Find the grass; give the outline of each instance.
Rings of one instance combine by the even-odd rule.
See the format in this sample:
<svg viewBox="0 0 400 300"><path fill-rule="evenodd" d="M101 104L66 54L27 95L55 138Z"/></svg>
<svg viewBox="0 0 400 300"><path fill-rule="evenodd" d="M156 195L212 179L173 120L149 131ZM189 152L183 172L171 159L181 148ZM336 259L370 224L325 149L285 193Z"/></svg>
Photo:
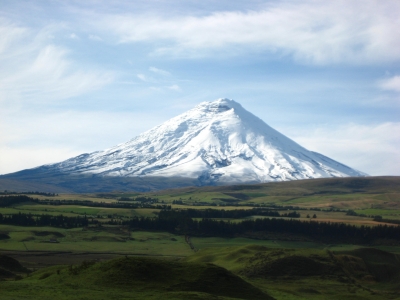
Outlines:
<svg viewBox="0 0 400 300"><path fill-rule="evenodd" d="M364 201L367 206L372 202L391 201L400 201L400 177L367 177L365 178L340 178L301 180L287 182L269 183L253 185L230 186L191 188L184 188L177 190L168 190L150 194L157 196L166 201L179 200L179 198L187 202L201 201L210 202L214 199L224 198L235 199L235 194L237 195L236 199L243 200L238 203L244 204L247 200L256 203L263 203L267 204L278 203L289 205L302 205L306 206L311 203L319 206L328 207L338 201L339 206L345 205L340 202L351 202ZM245 201L243 195L247 196ZM358 205L364 206L364 204L360 203Z"/></svg>
<svg viewBox="0 0 400 300"><path fill-rule="evenodd" d="M400 177L368 177L364 178L336 178L307 180L251 185L204 187L198 188L192 187L148 193L128 192L112 192L96 194L63 194L53 197L35 195L33 196L41 199L68 200L86 200L108 202L113 202L120 197L133 197L140 196L155 197L169 205L174 200L182 200L187 205L171 205L175 209L193 208L202 209L210 208L217 209L245 209L252 208L245 204L254 204L288 206L297 206L306 210L299 211L304 218L307 214L316 213L319 221L343 222L364 225L372 225L377 223L370 222L370 218L351 217L347 216L343 212L327 211L333 208L344 210L352 209L361 214L370 215L381 215L387 218L400 219ZM83 214L106 217L111 214L115 217L123 217L140 216L151 217L159 210L140 209L98 208L69 205L52 206L24 204L13 208L0 208L0 213L26 212L31 211L35 213L62 214L70 216ZM241 207L230 206L226 204L241 204ZM312 211L312 209L322 209L323 211ZM200 203L205 206L194 206Z"/></svg>
<svg viewBox="0 0 400 300"><path fill-rule="evenodd" d="M210 262L223 267L239 275L277 299L394 299L399 287L399 279L400 269L399 262L400 256L371 248L344 249L340 251L330 252L325 249L299 248L294 249L266 247L259 245L251 245L201 249L195 254L186 258L186 261L195 262Z"/></svg>
<svg viewBox="0 0 400 300"><path fill-rule="evenodd" d="M27 227L0 225L0 234L6 234L11 238L0 240L0 251L23 258L25 264L30 267L39 268L56 264L81 262L85 256L102 259L118 255L157 256L172 259L185 258L186 263L200 264L198 275L207 271L203 264L212 263L224 268L277 299L393 299L398 296L392 294L399 287L400 277L397 272L400 250L399 246L384 245L378 241L375 248L393 253L373 252L357 245L327 245L296 236L267 236L269 240L243 238L191 237L192 244L201 251L194 253L185 241L184 237L164 232L154 232L128 231L125 227L107 226L85 230L81 228L69 229L45 227ZM116 197L135 197L139 195L158 198L169 204L174 200L183 200L187 205L172 205L173 208L220 209L251 209L246 204L253 203L283 206L298 206L306 210L299 210L302 220L307 220L306 215L318 215L313 221L343 222L351 224L372 226L378 224L367 217L348 216L345 211L327 211L331 208L350 209L364 215L380 215L389 219L400 219L400 177L382 177L378 178L340 179L327 179L251 185L187 188L148 193L68 194L62 194L50 199L83 200L114 202ZM28 298L55 299L107 299L209 299L214 292L196 289L192 286L178 283L165 286L158 284L135 288L120 287L115 289L104 282L97 284L90 280L99 270L70 277L65 266L42 270L29 278L20 281L1 283L2 299L23 299ZM97 208L74 205L55 206L25 203L14 207L0 208L1 214L24 213L76 216L85 214L106 219L111 215L115 218L126 218L134 216L153 217L158 210L148 209ZM176 269L185 274L185 267L169 265L168 274L176 274ZM222 206L229 199L244 206ZM232 299L232 294L220 295L218 299ZM301 269L317 271L307 275ZM50 238L56 238L59 243L49 243ZM383 270L391 270L388 280ZM179 282L195 274L180 277ZM211 205L196 206L200 201ZM334 265L339 269L329 274ZM61 275L57 275L57 268L61 270ZM60 278L68 284L61 284ZM286 208L279 212L289 212ZM320 269L327 272L318 273ZM87 285L80 284L86 281Z"/></svg>
<svg viewBox="0 0 400 300"><path fill-rule="evenodd" d="M272 299L268 295L239 277L223 268L214 265L201 263L182 262L144 258L127 257L99 263L85 262L77 266L69 267L57 266L41 270L22 280L15 282L4 282L0 284L2 291L2 299L19 299L15 297L34 299L74 299L212 299Z"/></svg>
<svg viewBox="0 0 400 300"><path fill-rule="evenodd" d="M185 242L183 237L168 233L158 232L130 232L120 228L116 227L90 228L89 230L82 230L82 228L68 229L64 229L48 227L26 227L18 226L0 225L0 232L7 232L11 239L0 240L0 250L15 251L57 251L88 252L130 253L128 254L163 256L187 256L193 252ZM56 238L59 243L49 243L50 238Z"/></svg>
<svg viewBox="0 0 400 300"><path fill-rule="evenodd" d="M380 215L383 217L387 218L400 219L400 209L382 209L368 208L370 209L355 210L355 212L359 214L372 215Z"/></svg>
<svg viewBox="0 0 400 300"><path fill-rule="evenodd" d="M327 246L321 243L309 242L292 241L270 240L258 240L246 238L230 238L208 237L203 238L199 237L192 237L192 242L197 249L228 247L245 246L251 244L263 246L273 248L303 248L307 247L315 249L322 249Z"/></svg>
<svg viewBox="0 0 400 300"><path fill-rule="evenodd" d="M89 207L77 205L59 205L55 206L51 205L33 204L20 204L13 207L0 208L0 214L8 214L29 213L41 215L42 214L57 215L61 214L65 216L82 216L82 215L107 217L108 215L112 215L114 217L131 217L135 216L142 217L154 217L159 210L159 209L140 208L136 209L113 208L93 207Z"/></svg>
<svg viewBox="0 0 400 300"><path fill-rule="evenodd" d="M47 250L60 251L57 246L62 245L77 254L82 250L96 252L97 250L139 255L154 255L168 257L184 257L185 263L206 265L210 263L226 269L258 289L277 299L393 299L393 293L398 284L400 268L398 264L400 257L393 254L352 245L329 245L307 242L254 240L242 238L225 239L221 238L200 238L192 237L193 244L200 249L197 253L192 252L183 238L166 233L138 232L131 232L131 241L123 243L112 240L127 234L116 228L110 228L106 231L58 230L48 227L39 229L38 239L54 235L66 235L59 240L75 239L75 246L68 248L69 243L47 244ZM103 267L92 272L69 276L67 267L54 267L43 269L20 281L1 283L2 299L49 299L55 296L60 299L120 299L211 299L214 292L204 287L217 285L215 277L231 276L214 269L197 271L191 266L190 277L182 267L179 271L165 270L167 277L174 277L176 281L165 282L163 271L156 275L150 272L164 268L164 263L152 260L142 269L134 270L128 269L129 275L124 275L123 264L116 269ZM336 267L344 260L344 256L357 258L355 267L349 270L350 276ZM384 282L368 280L372 275L375 279L384 270L393 265L391 273L395 273L394 278L386 278ZM191 277L207 274L208 281L199 285L190 284ZM352 271L364 266L360 259L369 262L368 270L377 270L372 274ZM31 228L23 228L19 232L18 238L23 238L32 233ZM219 294L218 299L231 299L238 294ZM147 274L143 280L134 281L135 274ZM124 252L121 247L114 247L121 244L130 246L130 252ZM246 296L242 299L256 299L255 296ZM153 281L149 283L146 276L151 277ZM8 230L19 229L8 226ZM86 241L89 237L97 241ZM330 252L334 253L335 260L331 257ZM60 263L64 257L60 255ZM182 275L176 277L177 272ZM61 274L57 275L59 269Z"/></svg>

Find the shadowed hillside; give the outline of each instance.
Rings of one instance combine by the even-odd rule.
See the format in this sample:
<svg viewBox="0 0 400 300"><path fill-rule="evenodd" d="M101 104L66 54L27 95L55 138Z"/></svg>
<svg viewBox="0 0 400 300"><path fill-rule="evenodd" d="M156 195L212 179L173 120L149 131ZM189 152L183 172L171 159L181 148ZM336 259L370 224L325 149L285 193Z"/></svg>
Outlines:
<svg viewBox="0 0 400 300"><path fill-rule="evenodd" d="M225 269L212 264L179 262L145 258L131 257L126 257L100 263L90 262L84 262L80 265L75 266L46 268L19 282L27 290L18 292L19 297L25 294L38 298L43 296L46 300L47 292L45 288L57 293L59 299L76 299L77 295L84 299L112 299L116 298L143 299L265 299L274 299L247 282ZM12 290L9 285L4 284L0 287L5 288L5 295L12 296ZM44 289L34 289L34 285Z"/></svg>
<svg viewBox="0 0 400 300"><path fill-rule="evenodd" d="M284 182L273 182L258 184L246 184L223 186L193 187L162 191L159 193L186 192L215 192L228 193L240 200L247 200L256 197L261 197L263 193L270 195L287 195L300 196L318 194L362 193L400 192L400 176L382 176L380 177L359 177L337 178L326 178L288 181ZM252 194L247 195L250 191Z"/></svg>
<svg viewBox="0 0 400 300"><path fill-rule="evenodd" d="M400 268L400 256L380 250L369 248L362 248L350 251L338 251L332 252L327 250L305 249L286 249L268 248L261 246L250 245L245 247L211 248L201 250L185 260L196 262L210 262L223 267L250 280L254 284L260 288L266 288L273 297L279 298L280 293L279 289L285 289L285 293L298 296L306 294L314 294L308 298L323 299L344 299L348 297L355 299L393 299L399 296Z"/></svg>
<svg viewBox="0 0 400 300"><path fill-rule="evenodd" d="M0 280L7 278L14 278L17 274L22 273L26 273L30 271L24 267L16 260L8 256L4 255L0 255Z"/></svg>
<svg viewBox="0 0 400 300"><path fill-rule="evenodd" d="M69 175L57 172L40 172L35 169L31 169L0 176L0 190L8 190L21 192L29 190L34 190L57 193L81 193L100 192L123 191L134 191L145 192L173 188L192 186L196 186L200 183L195 179L186 178L144 177L107 177L92 175Z"/></svg>

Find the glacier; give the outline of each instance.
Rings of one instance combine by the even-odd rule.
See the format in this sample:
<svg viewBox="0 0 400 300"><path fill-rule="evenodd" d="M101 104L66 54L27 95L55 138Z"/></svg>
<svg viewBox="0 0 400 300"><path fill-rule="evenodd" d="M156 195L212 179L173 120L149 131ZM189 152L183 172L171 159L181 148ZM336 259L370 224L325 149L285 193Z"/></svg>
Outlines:
<svg viewBox="0 0 400 300"><path fill-rule="evenodd" d="M203 184L224 183L228 184L239 183L253 183L331 177L367 176L367 174L356 170L318 153L306 149L274 129L257 117L243 108L239 103L228 99L219 99L215 101L201 103L192 109L167 121L160 125L143 133L129 141L105 150L77 156L56 164L44 165L48 169L72 175L93 174L101 176L126 177L142 177L151 176L196 178Z"/></svg>

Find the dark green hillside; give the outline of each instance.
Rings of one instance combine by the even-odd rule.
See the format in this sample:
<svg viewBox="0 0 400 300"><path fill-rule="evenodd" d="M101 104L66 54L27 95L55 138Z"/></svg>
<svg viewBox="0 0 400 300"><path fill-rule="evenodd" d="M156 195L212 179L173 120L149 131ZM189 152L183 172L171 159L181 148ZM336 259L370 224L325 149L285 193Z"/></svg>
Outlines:
<svg viewBox="0 0 400 300"><path fill-rule="evenodd" d="M167 190L159 192L159 194L187 194L191 193L218 192L240 200L248 200L268 196L296 196L336 194L361 193L387 193L391 192L395 193L400 192L400 176L383 176L381 177L359 177L337 178L326 178L288 181L284 182L274 182L258 184L219 186L197 187L184 188L173 190Z"/></svg>
<svg viewBox="0 0 400 300"><path fill-rule="evenodd" d="M20 192L31 191L43 191L55 193L69 193L74 192L67 188L63 188L63 187L52 184L50 180L48 184L47 181L39 179L38 180L20 179L10 177L10 179L4 175L0 175L0 191L4 191L4 190Z"/></svg>
<svg viewBox="0 0 400 300"><path fill-rule="evenodd" d="M259 277L268 278L282 276L313 276L336 275L343 275L343 272L335 265L327 259L320 256L309 257L300 255L288 255L280 258L262 261L258 265L251 266L247 269L244 269L242 273L250 277ZM279 253L273 253L273 255L277 255Z"/></svg>
<svg viewBox="0 0 400 300"><path fill-rule="evenodd" d="M194 255L187 258L186 261L197 262L212 262L246 278L252 283L262 289L268 290L269 294L276 298L303 299L307 293L309 299L397 299L400 295L400 259L398 255L371 248L361 248L350 251L331 252L327 250L305 249L281 249L250 245L245 247L211 248L201 250Z"/></svg>
<svg viewBox="0 0 400 300"><path fill-rule="evenodd" d="M394 284L393 288L397 290L400 286L400 255L395 254L372 248L362 248L346 252L341 252L336 256L340 262L343 269L352 274L360 280L370 280L378 284L384 284L387 288L390 284Z"/></svg>
<svg viewBox="0 0 400 300"><path fill-rule="evenodd" d="M222 268L212 264L180 262L146 258L132 257L126 257L100 263L85 262L77 266L46 268L16 283L2 283L0 287L6 292L1 295L6 297L1 299L12 299L13 289L18 286L25 287L25 291L19 291L18 295L21 297L29 295L29 299L47 299L51 291L60 299L273 299L236 275Z"/></svg>
<svg viewBox="0 0 400 300"><path fill-rule="evenodd" d="M0 255L0 280L2 279L9 278L13 278L19 273L26 273L30 271L21 265L18 261L8 256L4 255Z"/></svg>

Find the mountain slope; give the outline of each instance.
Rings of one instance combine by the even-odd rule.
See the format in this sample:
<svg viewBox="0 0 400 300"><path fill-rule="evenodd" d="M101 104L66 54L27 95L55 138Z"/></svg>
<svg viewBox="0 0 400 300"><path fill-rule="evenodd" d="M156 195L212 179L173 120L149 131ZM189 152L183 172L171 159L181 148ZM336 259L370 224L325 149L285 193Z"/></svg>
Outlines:
<svg viewBox="0 0 400 300"><path fill-rule="evenodd" d="M204 102L192 109L146 132L127 142L106 150L78 156L56 164L43 166L46 172L59 172L72 175L89 174L122 177L151 176L197 178L202 184L246 182L262 182L327 177L365 176L366 174L355 170L320 154L307 150L269 126L260 119L247 111L239 104L231 100L225 99L220 99L213 102Z"/></svg>

